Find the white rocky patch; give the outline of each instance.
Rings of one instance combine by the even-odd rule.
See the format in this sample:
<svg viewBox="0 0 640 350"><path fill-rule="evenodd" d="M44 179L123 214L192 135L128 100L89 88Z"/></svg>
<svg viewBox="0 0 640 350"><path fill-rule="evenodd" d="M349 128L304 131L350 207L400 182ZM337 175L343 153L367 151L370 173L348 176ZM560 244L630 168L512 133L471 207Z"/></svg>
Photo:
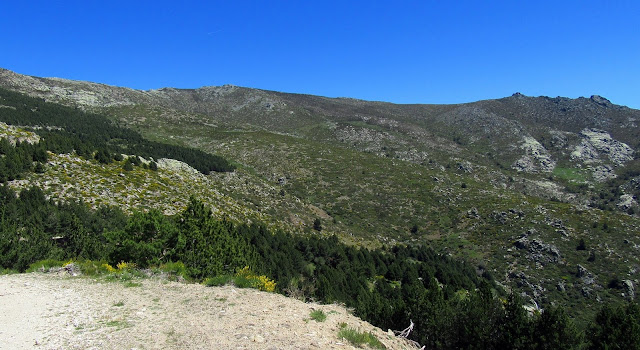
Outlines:
<svg viewBox="0 0 640 350"><path fill-rule="evenodd" d="M620 208L625 210L638 205L637 201L634 199L633 195L627 194L625 194L621 196L617 204L616 205Z"/></svg>
<svg viewBox="0 0 640 350"><path fill-rule="evenodd" d="M592 175L594 179L595 180L599 182L604 182L610 179L616 178L617 176L615 173L614 168L610 165L600 165L593 168L593 173Z"/></svg>
<svg viewBox="0 0 640 350"><path fill-rule="evenodd" d="M162 158L157 161L158 168L174 171L183 171L195 174L200 173L196 169L181 161L176 160L174 159Z"/></svg>
<svg viewBox="0 0 640 350"><path fill-rule="evenodd" d="M574 150L571 154L571 159L575 161L579 161L586 164L593 163L601 162L598 152L592 144L586 140L582 140L580 144L576 146Z"/></svg>
<svg viewBox="0 0 640 350"><path fill-rule="evenodd" d="M561 148L567 147L566 146L568 142L568 135L572 135L573 134L569 132L565 132L557 130L550 130L549 133L552 137L552 142L554 147Z"/></svg>
<svg viewBox="0 0 640 350"><path fill-rule="evenodd" d="M26 142L30 144L37 144L40 140L39 135L29 131L23 130L17 127L0 122L0 138L4 138L8 139L11 144L15 146L16 142Z"/></svg>
<svg viewBox="0 0 640 350"><path fill-rule="evenodd" d="M530 136L525 136L520 147L526 153L511 166L516 170L530 173L543 172L552 172L556 165L556 162L551 157L547 150L534 138Z"/></svg>
<svg viewBox="0 0 640 350"><path fill-rule="evenodd" d="M596 129L585 129L581 131L582 141L571 154L572 160L587 163L598 163L602 161L601 156L607 157L614 165L619 166L633 159L633 149L626 144L612 138L608 132Z"/></svg>

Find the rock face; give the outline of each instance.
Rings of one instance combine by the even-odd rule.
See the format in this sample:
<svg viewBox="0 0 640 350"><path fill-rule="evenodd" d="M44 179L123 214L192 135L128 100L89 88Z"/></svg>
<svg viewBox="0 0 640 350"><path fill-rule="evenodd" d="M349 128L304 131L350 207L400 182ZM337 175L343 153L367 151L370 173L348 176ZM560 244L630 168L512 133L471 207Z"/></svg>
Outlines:
<svg viewBox="0 0 640 350"><path fill-rule="evenodd" d="M594 168L593 169L592 175L595 181L600 182L604 182L617 177L617 176L614 169L611 165L599 165Z"/></svg>
<svg viewBox="0 0 640 350"><path fill-rule="evenodd" d="M613 107L613 104L607 99L601 96L597 95L592 95L590 98L592 101L602 106L607 107Z"/></svg>
<svg viewBox="0 0 640 350"><path fill-rule="evenodd" d="M638 206L638 203L635 199L633 195L629 194L625 194L621 196L620 197L618 202L616 205L622 209L625 210L631 209L630 208Z"/></svg>
<svg viewBox="0 0 640 350"><path fill-rule="evenodd" d="M583 138L581 143L577 146L571 154L571 158L576 161L580 161L586 163L601 163L605 157L617 167L633 159L633 149L626 144L612 138L610 134L603 130L593 129L585 129L580 133Z"/></svg>
<svg viewBox="0 0 640 350"><path fill-rule="evenodd" d="M512 166L516 170L530 173L541 172L552 172L556 165L556 162L551 157L549 153L540 142L539 142L534 138L530 136L525 136L523 141L520 147L525 151L525 155L518 159Z"/></svg>
<svg viewBox="0 0 640 350"><path fill-rule="evenodd" d="M174 159L163 158L156 161L159 168L175 171L180 170L189 172L197 175L198 171L197 170L185 163Z"/></svg>
<svg viewBox="0 0 640 350"><path fill-rule="evenodd" d="M509 275L510 279L518 286L523 289L528 291L534 299L534 300L542 296L545 292L545 288L538 284L532 283L529 276L528 276L523 272L514 272Z"/></svg>
<svg viewBox="0 0 640 350"><path fill-rule="evenodd" d="M545 243L541 240L536 238L529 240L527 236L523 236L514 243L515 247L527 251L527 257L532 260L543 265L550 263L562 263L560 251L554 245Z"/></svg>
<svg viewBox="0 0 640 350"><path fill-rule="evenodd" d="M591 285L595 283L595 276L584 267L578 263L577 267L576 276L580 278L585 285Z"/></svg>
<svg viewBox="0 0 640 350"><path fill-rule="evenodd" d="M623 283L623 290L624 288L625 297L627 297L627 299L631 300L635 299L635 288L633 282L630 280L624 280Z"/></svg>

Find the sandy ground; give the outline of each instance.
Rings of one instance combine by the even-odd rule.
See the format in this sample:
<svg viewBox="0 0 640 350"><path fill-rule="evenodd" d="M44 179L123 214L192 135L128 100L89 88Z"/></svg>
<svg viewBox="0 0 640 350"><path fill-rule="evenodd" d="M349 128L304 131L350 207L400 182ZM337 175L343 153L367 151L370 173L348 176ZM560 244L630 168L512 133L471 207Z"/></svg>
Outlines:
<svg viewBox="0 0 640 350"><path fill-rule="evenodd" d="M405 342L353 316L342 306L310 304L280 295L249 289L239 289L232 286L213 287L151 279L135 280L142 285L131 287L122 282L108 282L98 279L50 273L0 275L0 349L347 349L354 348L346 341L338 338L339 324L344 322L350 327L375 334L388 349L405 349L409 347ZM310 319L310 312L315 309L323 310L327 316L326 322L317 322Z"/></svg>

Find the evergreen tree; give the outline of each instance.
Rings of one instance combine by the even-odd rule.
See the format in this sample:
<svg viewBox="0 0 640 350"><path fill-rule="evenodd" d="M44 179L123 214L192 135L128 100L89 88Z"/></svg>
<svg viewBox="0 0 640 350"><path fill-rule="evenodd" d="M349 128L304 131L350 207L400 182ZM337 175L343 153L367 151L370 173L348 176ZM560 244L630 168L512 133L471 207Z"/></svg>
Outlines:
<svg viewBox="0 0 640 350"><path fill-rule="evenodd" d="M316 218L313 223L313 229L317 231L321 231L322 230L322 226L321 221L319 218Z"/></svg>
<svg viewBox="0 0 640 350"><path fill-rule="evenodd" d="M581 343L581 338L579 333L572 321L561 308L552 307L543 311L539 318L535 321L532 340L536 350L549 349L547 350L558 349L578 349Z"/></svg>
<svg viewBox="0 0 640 350"><path fill-rule="evenodd" d="M126 160L123 166L123 170L126 171L131 171L133 170L133 166L131 162L130 163L128 159L127 162Z"/></svg>
<svg viewBox="0 0 640 350"><path fill-rule="evenodd" d="M613 307L609 305L605 305L597 314L594 322L589 328L587 332L587 337L590 350L603 349L623 349L636 350L640 349L640 307L634 303L623 306Z"/></svg>
<svg viewBox="0 0 640 350"><path fill-rule="evenodd" d="M505 306L505 310L504 319L501 320L500 325L500 338L497 345L497 349L529 349L531 345L531 329L533 326L523 307L522 298L517 294L512 292L508 297Z"/></svg>
<svg viewBox="0 0 640 350"><path fill-rule="evenodd" d="M101 148L96 152L95 156L94 156L97 161L103 164L107 164L111 163L112 159L111 155L107 149Z"/></svg>

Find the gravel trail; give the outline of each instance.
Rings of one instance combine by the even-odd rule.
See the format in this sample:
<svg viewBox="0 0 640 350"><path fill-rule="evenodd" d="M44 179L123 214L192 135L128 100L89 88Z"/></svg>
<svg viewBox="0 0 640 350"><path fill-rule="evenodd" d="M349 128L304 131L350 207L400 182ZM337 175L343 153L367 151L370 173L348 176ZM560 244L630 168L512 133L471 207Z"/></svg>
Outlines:
<svg viewBox="0 0 640 350"><path fill-rule="evenodd" d="M121 282L108 282L87 277L72 277L66 274L44 273L0 275L0 349L353 349L350 344L337 336L341 323L366 332L371 331L389 349L405 349L410 347L402 341L352 315L343 307L336 305L323 305L306 303L277 294L237 288L232 286L212 287L153 279L134 280L137 286L131 286ZM319 309L328 314L325 322L310 320L310 312Z"/></svg>

